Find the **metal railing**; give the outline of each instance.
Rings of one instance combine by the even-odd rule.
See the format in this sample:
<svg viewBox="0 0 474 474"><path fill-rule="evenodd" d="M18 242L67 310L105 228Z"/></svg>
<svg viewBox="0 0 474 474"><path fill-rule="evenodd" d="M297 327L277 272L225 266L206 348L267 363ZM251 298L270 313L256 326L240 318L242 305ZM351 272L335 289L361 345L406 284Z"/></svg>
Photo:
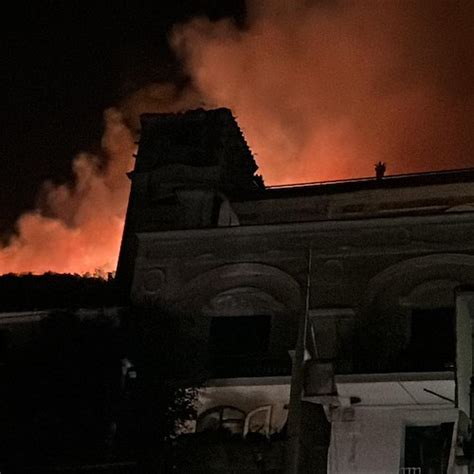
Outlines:
<svg viewBox="0 0 474 474"><path fill-rule="evenodd" d="M404 467L399 469L399 474L421 474L421 467Z"/></svg>
<svg viewBox="0 0 474 474"><path fill-rule="evenodd" d="M266 186L266 189L280 189L300 187L309 187L314 186L361 182L376 181L375 175L372 176L364 176L352 178L308 182L292 183ZM390 174L385 175L382 181L386 182L387 181L403 178L413 178L433 176L452 175L474 172L474 167L468 167L466 168L444 169L421 172L403 173L390 175Z"/></svg>

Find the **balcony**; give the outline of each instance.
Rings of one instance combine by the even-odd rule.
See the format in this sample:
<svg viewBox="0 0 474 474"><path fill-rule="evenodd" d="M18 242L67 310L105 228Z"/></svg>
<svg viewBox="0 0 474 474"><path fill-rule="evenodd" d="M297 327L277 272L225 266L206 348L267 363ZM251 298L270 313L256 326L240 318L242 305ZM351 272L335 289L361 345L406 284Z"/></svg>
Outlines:
<svg viewBox="0 0 474 474"><path fill-rule="evenodd" d="M454 371L436 372L365 374L335 375L328 370L329 364L320 364L316 363L305 367L305 386L304 399L311 402L325 404L328 400L332 403L344 405L353 400L357 400L358 406L370 406L374 407L389 406L442 406L451 407L455 405L455 396L456 387Z"/></svg>

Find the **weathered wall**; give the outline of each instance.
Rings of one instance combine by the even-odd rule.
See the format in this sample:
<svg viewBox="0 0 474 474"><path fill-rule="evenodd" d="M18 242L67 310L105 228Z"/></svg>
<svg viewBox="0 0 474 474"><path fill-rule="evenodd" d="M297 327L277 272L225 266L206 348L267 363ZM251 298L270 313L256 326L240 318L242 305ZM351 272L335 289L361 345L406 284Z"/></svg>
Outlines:
<svg viewBox="0 0 474 474"><path fill-rule="evenodd" d="M355 408L353 420L349 421L332 421L332 428L331 443L329 451L328 474L368 474L397 473L402 466L404 439L404 430L407 425L429 426L447 422L458 422L458 410L451 408L432 410L397 408Z"/></svg>

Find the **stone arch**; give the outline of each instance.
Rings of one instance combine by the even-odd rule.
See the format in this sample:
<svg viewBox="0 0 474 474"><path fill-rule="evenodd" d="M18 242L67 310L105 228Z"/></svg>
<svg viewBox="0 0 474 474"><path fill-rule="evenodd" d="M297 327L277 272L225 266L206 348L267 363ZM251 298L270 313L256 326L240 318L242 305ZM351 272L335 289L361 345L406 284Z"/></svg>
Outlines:
<svg viewBox="0 0 474 474"><path fill-rule="evenodd" d="M257 263L237 263L220 266L207 271L199 275L188 282L180 289L178 305L191 304L196 308L207 308L223 302L226 297L228 301L239 299L243 302L247 298L251 297L263 304L267 302L270 306L279 307L291 313L299 313L302 303L300 285L292 276L276 267Z"/></svg>
<svg viewBox="0 0 474 474"><path fill-rule="evenodd" d="M300 286L292 276L276 267L258 263L237 263L220 266L204 272L186 283L179 292L181 296L175 305L180 312L193 311L193 317L201 339L210 349L220 353L225 344L226 330L231 339L233 330L240 334L228 342L235 351L236 344L245 347L245 343L253 340L243 335L245 326L255 328L253 335L259 334L254 341L261 339L262 356L275 360L276 371L282 370L286 371L286 365L292 365L287 351L294 349L298 330L298 316L302 309L302 302ZM226 321L222 318L234 318ZM240 318L250 318L245 320Z"/></svg>
<svg viewBox="0 0 474 474"><path fill-rule="evenodd" d="M432 254L401 261L385 269L370 280L363 300L360 307L360 330L358 336L358 341L362 364L369 364L372 370L397 362L397 358L409 347L412 322L412 310L429 310L446 307L454 307L455 289L460 286L474 284L474 256L466 254Z"/></svg>
<svg viewBox="0 0 474 474"><path fill-rule="evenodd" d="M433 282L439 282L439 287L444 291L463 285L474 285L474 256L466 254L433 254L401 261L385 269L370 280L367 289L362 306L363 310L371 306L380 295L386 295L395 298L405 298L400 302L410 305L409 296L416 296L421 293L430 291L430 286L434 288Z"/></svg>

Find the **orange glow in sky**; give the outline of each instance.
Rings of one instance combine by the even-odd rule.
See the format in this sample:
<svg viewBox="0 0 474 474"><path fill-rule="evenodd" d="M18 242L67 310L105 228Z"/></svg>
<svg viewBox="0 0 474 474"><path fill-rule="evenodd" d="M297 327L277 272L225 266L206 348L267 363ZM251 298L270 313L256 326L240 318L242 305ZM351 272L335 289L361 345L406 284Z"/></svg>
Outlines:
<svg viewBox="0 0 474 474"><path fill-rule="evenodd" d="M139 113L181 110L198 106L231 108L255 156L266 184L281 184L373 176L375 162L386 161L388 174L469 167L474 165L474 2L448 2L441 0L426 2L367 2L353 1L321 2L293 1L288 8L288 2L275 0L267 2L249 2L248 23L243 31L227 20L212 22L206 19L195 19L174 29L171 42L192 80L192 87L179 93L170 85L150 85L136 92L116 108L105 111L105 127L101 157L85 153L76 157L74 164L76 184L60 186L45 185L46 207L23 215L17 223L18 234L0 253L0 273L49 271L78 273L115 271L130 183L125 173L133 168L134 137L131 131L137 129Z"/></svg>

